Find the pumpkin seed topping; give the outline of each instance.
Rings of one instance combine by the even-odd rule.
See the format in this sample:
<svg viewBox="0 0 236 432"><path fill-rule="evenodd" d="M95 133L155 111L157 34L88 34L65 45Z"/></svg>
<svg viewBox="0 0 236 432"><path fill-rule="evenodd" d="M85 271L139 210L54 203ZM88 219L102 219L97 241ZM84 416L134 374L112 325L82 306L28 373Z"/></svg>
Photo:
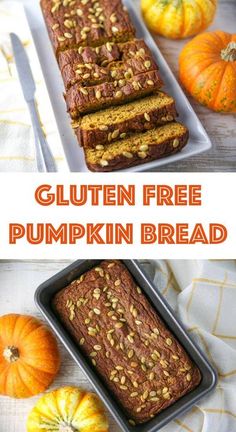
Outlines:
<svg viewBox="0 0 236 432"><path fill-rule="evenodd" d="M65 38L71 39L73 36L71 33L67 32L65 32L64 35Z"/></svg>
<svg viewBox="0 0 236 432"><path fill-rule="evenodd" d="M85 95L88 95L88 92L85 88L81 87L80 90L81 93Z"/></svg>
<svg viewBox="0 0 236 432"><path fill-rule="evenodd" d="M144 65L146 69L149 69L151 67L151 63L148 59L148 61L145 61Z"/></svg>
<svg viewBox="0 0 236 432"><path fill-rule="evenodd" d="M145 159L147 157L147 153L143 152L138 152L138 155L141 159Z"/></svg>
<svg viewBox="0 0 236 432"><path fill-rule="evenodd" d="M149 148L148 145L144 144L145 145L141 145L139 148L140 151L145 151L143 152L148 151Z"/></svg>
<svg viewBox="0 0 236 432"><path fill-rule="evenodd" d="M115 286L119 286L121 284L121 280L119 279L117 279L114 283Z"/></svg>
<svg viewBox="0 0 236 432"><path fill-rule="evenodd" d="M107 131L108 130L108 126L104 125L100 125L102 126L99 126L99 129L102 131Z"/></svg>
<svg viewBox="0 0 236 432"><path fill-rule="evenodd" d="M152 381L153 380L155 376L154 372L151 372L149 375L149 380Z"/></svg>
<svg viewBox="0 0 236 432"><path fill-rule="evenodd" d="M126 380L126 378L127 377L123 376L121 378L121 383L122 385L125 384Z"/></svg>
<svg viewBox="0 0 236 432"><path fill-rule="evenodd" d="M101 159L100 162L99 162L102 167L108 166L109 164L107 160Z"/></svg>
<svg viewBox="0 0 236 432"><path fill-rule="evenodd" d="M120 388L122 390L128 390L128 387L124 385L121 385Z"/></svg>
<svg viewBox="0 0 236 432"><path fill-rule="evenodd" d="M122 153L124 157L128 158L129 159L133 158L133 154L130 152L125 151L125 152Z"/></svg>
<svg viewBox="0 0 236 432"><path fill-rule="evenodd" d="M138 326L142 324L142 321L138 320L135 320L135 322Z"/></svg>
<svg viewBox="0 0 236 432"><path fill-rule="evenodd" d="M134 351L133 350L129 350L127 356L128 354L128 358L131 359L133 357L134 353Z"/></svg>
<svg viewBox="0 0 236 432"><path fill-rule="evenodd" d="M116 26L112 26L112 32L115 33L119 32L119 30Z"/></svg>
<svg viewBox="0 0 236 432"><path fill-rule="evenodd" d="M94 345L94 347L93 347L95 351L99 351L103 348L99 345Z"/></svg>
<svg viewBox="0 0 236 432"><path fill-rule="evenodd" d="M169 346L173 345L172 344L172 339L171 338L167 338L166 340L166 344Z"/></svg>
<svg viewBox="0 0 236 432"><path fill-rule="evenodd" d="M119 322L115 324L115 327L118 328L122 328L124 324L121 322Z"/></svg>
<svg viewBox="0 0 236 432"><path fill-rule="evenodd" d="M173 144L173 148L177 148L178 147L180 143L178 139L174 139Z"/></svg>
<svg viewBox="0 0 236 432"><path fill-rule="evenodd" d="M61 36L57 36L59 37L57 38L59 42L64 42L66 40L65 37Z"/></svg>
<svg viewBox="0 0 236 432"><path fill-rule="evenodd" d="M144 113L144 117L149 123L151 119L150 118L149 114L148 113Z"/></svg>
<svg viewBox="0 0 236 432"><path fill-rule="evenodd" d="M112 47L111 43L107 42L106 45L107 50L110 52L112 51Z"/></svg>
<svg viewBox="0 0 236 432"><path fill-rule="evenodd" d="M116 92L115 95L116 98L121 98L123 94L121 90L120 90Z"/></svg>
<svg viewBox="0 0 236 432"><path fill-rule="evenodd" d="M127 337L127 339L128 339L130 343L134 343L134 341L133 337L129 334Z"/></svg>
<svg viewBox="0 0 236 432"><path fill-rule="evenodd" d="M110 16L110 20L112 23L116 23L117 22L117 18L115 13L114 13Z"/></svg>
<svg viewBox="0 0 236 432"><path fill-rule="evenodd" d="M144 392L142 396L142 399L145 400L147 399L149 394L148 390L144 391Z"/></svg>
<svg viewBox="0 0 236 432"><path fill-rule="evenodd" d="M116 370L121 371L124 369L123 366L117 365L116 368Z"/></svg>
<svg viewBox="0 0 236 432"><path fill-rule="evenodd" d="M189 381L190 382L192 378L191 374L188 373L186 377L187 381Z"/></svg>
<svg viewBox="0 0 236 432"><path fill-rule="evenodd" d="M52 26L52 29L53 31L57 29L58 27L59 29L59 25L60 24L56 23Z"/></svg>

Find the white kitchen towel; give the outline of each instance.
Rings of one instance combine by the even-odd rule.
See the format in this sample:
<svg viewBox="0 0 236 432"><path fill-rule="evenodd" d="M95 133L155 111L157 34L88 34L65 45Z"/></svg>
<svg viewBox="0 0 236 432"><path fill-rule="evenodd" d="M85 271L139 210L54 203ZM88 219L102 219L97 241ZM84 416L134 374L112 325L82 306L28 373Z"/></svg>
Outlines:
<svg viewBox="0 0 236 432"><path fill-rule="evenodd" d="M160 291L172 306L190 334L206 355L218 373L218 383L216 389L196 405L193 409L164 428L162 432L236 432L236 261L212 261L170 260L168 261L150 261L142 262Z"/></svg>
<svg viewBox="0 0 236 432"><path fill-rule="evenodd" d="M68 168L63 149L57 129L55 120L43 76L25 14L23 6L20 2L4 1L0 1L0 172L8 171L13 172L19 171L31 172L37 170L36 165L34 146L34 138L29 114L26 102L24 100L15 65L9 36L10 32L14 32L18 35L26 49L30 62L37 88L36 97L41 123L49 145L54 156L59 171L68 171Z"/></svg>

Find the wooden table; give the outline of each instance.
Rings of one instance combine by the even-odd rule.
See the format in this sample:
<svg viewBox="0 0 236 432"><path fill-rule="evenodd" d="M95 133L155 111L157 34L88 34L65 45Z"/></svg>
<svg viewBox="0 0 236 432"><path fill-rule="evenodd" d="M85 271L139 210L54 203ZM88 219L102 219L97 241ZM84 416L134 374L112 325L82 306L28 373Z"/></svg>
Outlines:
<svg viewBox="0 0 236 432"><path fill-rule="evenodd" d="M27 261L17 262L0 262L0 316L9 313L14 313L29 314L38 317L42 319L34 303L34 292L38 285L71 263L69 261L47 262L37 261L31 262ZM39 396L24 400L16 400L4 397L0 397L0 432L26 432L25 427L27 416L39 397ZM60 349L62 357L62 364L60 372L57 378L50 389L67 385L81 386L87 389L92 389L85 376L60 344ZM110 425L110 432L119 432L119 429L109 415Z"/></svg>

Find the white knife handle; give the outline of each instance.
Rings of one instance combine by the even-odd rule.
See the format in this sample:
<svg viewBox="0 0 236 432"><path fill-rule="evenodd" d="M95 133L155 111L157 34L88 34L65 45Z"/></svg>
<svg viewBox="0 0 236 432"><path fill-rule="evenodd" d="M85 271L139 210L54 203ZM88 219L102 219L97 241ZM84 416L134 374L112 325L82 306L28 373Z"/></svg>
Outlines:
<svg viewBox="0 0 236 432"><path fill-rule="evenodd" d="M47 172L57 172L57 168L53 157L50 149L43 133L42 128L40 123L37 109L36 104L34 100L28 102L28 104L31 116L32 123L35 135L38 137L35 139L36 153L38 169L41 172L45 172L45 166ZM42 171L42 165L44 169Z"/></svg>

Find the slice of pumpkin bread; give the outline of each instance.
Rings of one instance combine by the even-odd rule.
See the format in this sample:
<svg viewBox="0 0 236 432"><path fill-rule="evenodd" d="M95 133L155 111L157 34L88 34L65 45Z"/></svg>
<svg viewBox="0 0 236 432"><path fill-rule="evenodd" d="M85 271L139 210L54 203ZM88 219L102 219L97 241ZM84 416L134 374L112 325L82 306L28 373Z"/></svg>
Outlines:
<svg viewBox="0 0 236 432"><path fill-rule="evenodd" d="M72 49L59 53L58 62L67 91L71 86L77 83L85 87L99 84L107 81L124 80L128 79L135 75L152 70L156 70L157 66L154 60L151 52L143 40L135 40L124 43L118 43L109 42L99 47L81 47L78 49Z"/></svg>
<svg viewBox="0 0 236 432"><path fill-rule="evenodd" d="M100 46L108 41L113 42L123 42L133 38L135 34L135 30L127 11L121 0L41 0L41 7L47 27L50 38L56 55L60 52L70 48L77 48L81 46Z"/></svg>
<svg viewBox="0 0 236 432"><path fill-rule="evenodd" d="M174 99L163 92L157 92L159 93L119 106L105 109L105 110L83 116L79 122L74 125L76 135L81 146L86 147L95 147L99 144L107 144L120 139L124 139L137 132L144 132L163 124L173 121L177 115L175 105Z"/></svg>
<svg viewBox="0 0 236 432"><path fill-rule="evenodd" d="M105 146L98 144L95 149L89 148L85 148L85 157L88 168L92 171L111 171L128 168L140 164L144 163L170 155L180 151L187 143L188 137L188 131L186 127L179 123L173 122L148 131L144 133L138 133L126 139L117 141Z"/></svg>
<svg viewBox="0 0 236 432"><path fill-rule="evenodd" d="M159 90L162 85L162 81L158 71L151 71L139 74L126 80L122 80L102 83L94 86L82 87L76 84L69 89L65 95L68 111L72 119L76 119L82 114L93 112L112 106L116 106L153 93L154 91Z"/></svg>

